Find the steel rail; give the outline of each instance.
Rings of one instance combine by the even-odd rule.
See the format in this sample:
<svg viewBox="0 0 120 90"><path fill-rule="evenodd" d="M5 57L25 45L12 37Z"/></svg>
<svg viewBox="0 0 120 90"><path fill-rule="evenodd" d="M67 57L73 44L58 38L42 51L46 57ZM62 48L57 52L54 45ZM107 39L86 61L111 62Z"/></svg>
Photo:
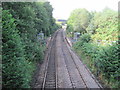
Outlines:
<svg viewBox="0 0 120 90"><path fill-rule="evenodd" d="M50 43L49 44L49 48L47 58L48 61L46 67L45 71L45 75L43 76L45 76L43 81L42 88L44 90L46 82L47 75L48 71L48 67L50 60L50 54L54 45L55 39L55 38L57 35L59 30L57 31L56 31L54 35L51 39ZM57 86L57 81L56 83L57 77L55 77L56 81L55 79L55 89ZM55 64L55 68L54 66L55 70L56 73L56 67L55 69L56 65ZM56 62L55 61L55 63L56 63ZM55 74L55 76L56 76L56 75Z"/></svg>

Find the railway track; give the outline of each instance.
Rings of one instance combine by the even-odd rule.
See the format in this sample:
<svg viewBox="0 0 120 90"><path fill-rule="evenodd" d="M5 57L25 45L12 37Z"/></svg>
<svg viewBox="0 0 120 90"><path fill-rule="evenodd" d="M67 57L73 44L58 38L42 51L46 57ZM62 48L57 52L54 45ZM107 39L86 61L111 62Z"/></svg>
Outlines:
<svg viewBox="0 0 120 90"><path fill-rule="evenodd" d="M58 32L59 31L55 32L54 36L53 36L49 45L49 51L48 49L49 54L48 52L48 58L47 56L48 61L46 66L45 75L42 86L42 88L56 88L56 83L57 85L56 79L57 81L56 77L57 79L56 74L56 63L55 58L56 60L55 56L56 48L55 49L56 45L56 37L58 33Z"/></svg>
<svg viewBox="0 0 120 90"><path fill-rule="evenodd" d="M74 70L74 74L77 75L73 78L77 77L77 76L78 74L78 78L75 79L77 80L73 79L72 81L73 85L73 88L102 88L102 87L99 83L95 78L93 74L91 73L90 72L86 66L84 65L83 64L75 54L75 52L74 54L72 50L71 52L70 46L71 47L66 38L65 35L64 31L61 31L61 36L63 40L62 40L64 44L62 44L63 46L62 45L63 49L62 50L64 55L66 58L66 64L69 63L71 64L66 65L71 67L72 66L72 68L70 68L70 70L73 69L73 67L75 71L76 69L76 73ZM71 78L73 77L71 73L70 79ZM77 84L76 82L75 84L74 81L75 80L75 82L78 80ZM65 56L70 56L68 57ZM68 63L67 61L68 59ZM67 69L69 70L69 68Z"/></svg>
<svg viewBox="0 0 120 90"><path fill-rule="evenodd" d="M40 73L39 75L40 79L39 79L36 87L39 88L43 88L41 89L48 88L55 88L53 89L62 88L102 88L102 87L85 66L79 59L75 54L75 53L71 51L69 44L66 40L65 34L63 30L58 30L53 36L48 46L48 52L46 54L45 63L44 68L42 72L43 74Z"/></svg>
<svg viewBox="0 0 120 90"><path fill-rule="evenodd" d="M64 56L66 65L67 65L67 67L71 81L73 89L74 88L87 88L87 87L82 77L81 78L81 74L79 73L75 64L72 56L71 55L71 54L68 49L67 44L66 46L65 36L62 34L64 34L61 30L61 34L62 40L61 39L62 42L60 43L64 43L62 45L62 52Z"/></svg>

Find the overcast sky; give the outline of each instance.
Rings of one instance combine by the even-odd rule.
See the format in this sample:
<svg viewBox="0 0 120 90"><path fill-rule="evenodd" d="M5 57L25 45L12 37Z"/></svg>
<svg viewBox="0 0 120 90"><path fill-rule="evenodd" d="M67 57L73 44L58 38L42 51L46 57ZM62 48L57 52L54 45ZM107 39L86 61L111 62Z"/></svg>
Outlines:
<svg viewBox="0 0 120 90"><path fill-rule="evenodd" d="M53 7L54 9L53 13L53 17L59 19L67 19L69 16L72 10L76 9L77 8L85 8L89 11L100 11L104 9L106 7L108 7L112 9L117 11L118 9L118 1L120 0L48 0Z"/></svg>

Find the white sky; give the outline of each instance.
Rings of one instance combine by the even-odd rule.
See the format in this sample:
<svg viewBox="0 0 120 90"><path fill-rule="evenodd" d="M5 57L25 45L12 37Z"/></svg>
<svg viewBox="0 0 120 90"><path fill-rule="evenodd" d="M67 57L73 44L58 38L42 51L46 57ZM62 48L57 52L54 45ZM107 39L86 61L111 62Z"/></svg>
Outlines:
<svg viewBox="0 0 120 90"><path fill-rule="evenodd" d="M48 0L54 9L53 12L53 17L59 19L67 19L69 16L71 11L77 8L85 8L89 11L100 11L104 9L106 7L108 7L112 9L117 11L118 9L118 1L120 0Z"/></svg>

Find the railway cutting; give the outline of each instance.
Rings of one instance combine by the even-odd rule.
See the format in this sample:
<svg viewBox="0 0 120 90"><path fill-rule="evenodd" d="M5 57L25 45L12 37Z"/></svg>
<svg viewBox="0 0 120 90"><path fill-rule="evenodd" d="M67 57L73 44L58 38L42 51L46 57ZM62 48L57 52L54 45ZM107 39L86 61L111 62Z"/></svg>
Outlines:
<svg viewBox="0 0 120 90"><path fill-rule="evenodd" d="M34 86L34 88L55 88L53 89L60 88L103 88L94 76L89 70L82 62L74 52L74 51L71 50L70 45L67 40L66 38L64 29L59 29L61 30L56 31L52 37L48 45L48 49L46 51L45 59L38 73L39 73L39 77L38 75L36 82Z"/></svg>

